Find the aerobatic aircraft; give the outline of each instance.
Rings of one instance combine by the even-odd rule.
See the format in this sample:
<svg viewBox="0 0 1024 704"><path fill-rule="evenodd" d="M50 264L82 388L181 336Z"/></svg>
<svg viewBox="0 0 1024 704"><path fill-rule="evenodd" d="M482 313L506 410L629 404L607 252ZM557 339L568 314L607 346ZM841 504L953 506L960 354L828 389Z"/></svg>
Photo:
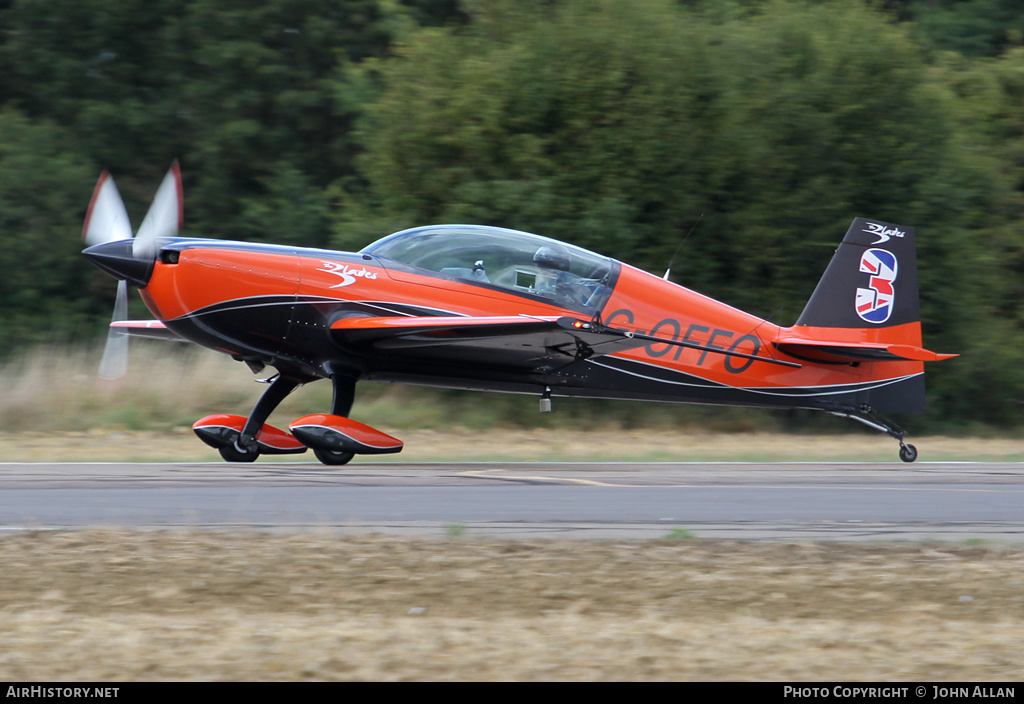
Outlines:
<svg viewBox="0 0 1024 704"><path fill-rule="evenodd" d="M854 419L896 438L902 461L913 462L918 451L904 440L904 432L880 414L920 411L925 401L924 363L952 357L923 349L918 300L914 228L858 217L850 227L798 320L790 328L776 325L627 264L563 242L520 231L476 225L433 225L396 232L355 252L177 237L183 214L180 170L174 163L134 239L125 208L109 173L100 175L84 225L85 256L121 282L100 375L114 377L124 374L127 334L188 341L230 355L258 374L269 366L276 370L248 417L218 413L195 422L194 432L228 461L249 462L261 455L299 453L311 448L321 462L340 466L357 455L400 452L402 441L349 417L356 383L363 380L537 395L544 412L555 396L570 396L817 410ZM298 386L323 378L333 383L333 401L327 412L294 419L287 432L265 423L278 404ZM155 320L127 321L127 285L136 286Z"/></svg>

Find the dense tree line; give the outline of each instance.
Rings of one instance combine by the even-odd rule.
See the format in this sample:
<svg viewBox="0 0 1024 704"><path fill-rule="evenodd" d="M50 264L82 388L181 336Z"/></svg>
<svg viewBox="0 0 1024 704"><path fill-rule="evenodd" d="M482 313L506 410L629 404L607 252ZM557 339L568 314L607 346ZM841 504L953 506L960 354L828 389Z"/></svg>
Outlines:
<svg viewBox="0 0 1024 704"><path fill-rule="evenodd" d="M35 341L90 338L109 314L110 282L81 259L76 238L96 174L110 167L138 224L168 162L180 158L186 182L186 234L356 249L400 227L446 220L504 225L569 240L660 273L694 223L672 269L675 281L784 324L793 323L852 217L864 215L918 227L922 302L928 347L965 356L930 368L931 412L934 421L1013 424L1022 412L1024 342L1024 10L1010 0L914 0L858 3L830 0L275 0L255 4L226 0L11 0L0 4L0 345L5 355Z"/></svg>

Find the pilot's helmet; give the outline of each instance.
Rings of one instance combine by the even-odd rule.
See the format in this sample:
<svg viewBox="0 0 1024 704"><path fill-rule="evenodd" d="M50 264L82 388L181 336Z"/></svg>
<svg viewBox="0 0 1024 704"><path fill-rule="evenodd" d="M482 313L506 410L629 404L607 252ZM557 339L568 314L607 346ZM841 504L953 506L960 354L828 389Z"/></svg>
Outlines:
<svg viewBox="0 0 1024 704"><path fill-rule="evenodd" d="M540 267L553 269L561 271L568 271L570 267L570 255L566 249L557 245L544 245L538 249L533 258L534 263Z"/></svg>

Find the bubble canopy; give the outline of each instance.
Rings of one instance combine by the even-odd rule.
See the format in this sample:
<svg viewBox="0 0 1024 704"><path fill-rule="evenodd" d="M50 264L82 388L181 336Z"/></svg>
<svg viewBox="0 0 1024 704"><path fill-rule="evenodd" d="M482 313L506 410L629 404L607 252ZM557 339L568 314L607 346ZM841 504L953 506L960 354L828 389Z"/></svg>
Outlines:
<svg viewBox="0 0 1024 704"><path fill-rule="evenodd" d="M432 273L446 278L499 288L525 295L541 297L571 308L599 308L607 297L618 267L614 260L578 247L534 234L496 227L464 225L440 225L415 228L392 234L366 247L360 252L402 264L421 273Z"/></svg>

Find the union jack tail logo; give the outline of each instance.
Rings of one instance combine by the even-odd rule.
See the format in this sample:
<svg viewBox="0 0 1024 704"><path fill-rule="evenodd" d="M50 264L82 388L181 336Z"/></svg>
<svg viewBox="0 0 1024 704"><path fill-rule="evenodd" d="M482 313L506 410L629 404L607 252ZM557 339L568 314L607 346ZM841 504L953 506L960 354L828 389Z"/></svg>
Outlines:
<svg viewBox="0 0 1024 704"><path fill-rule="evenodd" d="M859 272L870 274L868 288L857 288L855 307L859 317L869 323L880 324L888 320L893 310L895 295L893 283L897 277L898 266L895 254L886 250L874 248L865 251L860 260Z"/></svg>

